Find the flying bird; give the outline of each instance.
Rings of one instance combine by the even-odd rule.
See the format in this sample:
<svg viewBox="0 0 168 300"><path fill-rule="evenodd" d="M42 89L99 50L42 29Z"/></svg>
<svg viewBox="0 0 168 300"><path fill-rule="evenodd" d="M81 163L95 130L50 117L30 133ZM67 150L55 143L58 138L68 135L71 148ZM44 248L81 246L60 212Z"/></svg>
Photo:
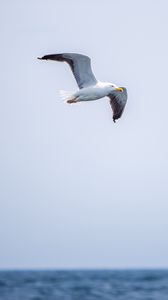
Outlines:
<svg viewBox="0 0 168 300"><path fill-rule="evenodd" d="M91 68L91 61L89 57L85 55L74 53L63 53L59 54L52 54L46 55L42 57L37 59L46 60L53 60L68 63L70 67L75 78L79 88L76 92L69 94L66 100L70 104L79 102L97 100L106 96L110 97L110 103L113 113L113 120L114 122L121 117L127 101L127 91L125 87L119 87L113 83L105 82L98 81L94 75Z"/></svg>

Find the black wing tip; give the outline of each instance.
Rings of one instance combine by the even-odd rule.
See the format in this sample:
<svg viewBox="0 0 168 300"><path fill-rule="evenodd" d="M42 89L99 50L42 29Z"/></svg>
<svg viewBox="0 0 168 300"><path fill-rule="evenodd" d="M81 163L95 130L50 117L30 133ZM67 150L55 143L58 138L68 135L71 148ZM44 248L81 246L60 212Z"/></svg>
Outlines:
<svg viewBox="0 0 168 300"><path fill-rule="evenodd" d="M117 119L118 120L121 116L121 114L117 114L119 115L113 115L113 121L115 124Z"/></svg>
<svg viewBox="0 0 168 300"><path fill-rule="evenodd" d="M46 60L47 59L46 56L42 56L44 57L37 57L37 59L42 60Z"/></svg>
<svg viewBox="0 0 168 300"><path fill-rule="evenodd" d="M37 57L37 59L42 60L53 60L60 61L64 61L64 59L63 54L47 54L49 55L45 55L41 57Z"/></svg>

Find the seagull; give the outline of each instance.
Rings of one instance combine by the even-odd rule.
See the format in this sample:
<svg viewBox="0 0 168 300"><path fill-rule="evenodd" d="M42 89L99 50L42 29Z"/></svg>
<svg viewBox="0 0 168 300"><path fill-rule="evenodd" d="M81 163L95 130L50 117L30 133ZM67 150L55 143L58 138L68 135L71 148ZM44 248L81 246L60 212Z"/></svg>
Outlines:
<svg viewBox="0 0 168 300"><path fill-rule="evenodd" d="M113 83L105 82L98 81L94 75L91 68L91 59L87 56L82 54L74 53L62 53L58 54L52 54L46 55L42 57L37 59L44 60L53 60L61 62L65 62L69 65L78 85L79 89L75 92L68 95L67 102L69 104L86 101L98 100L106 96L110 98L110 103L113 113L113 120L114 122L121 117L127 101L127 91L125 87L119 87Z"/></svg>

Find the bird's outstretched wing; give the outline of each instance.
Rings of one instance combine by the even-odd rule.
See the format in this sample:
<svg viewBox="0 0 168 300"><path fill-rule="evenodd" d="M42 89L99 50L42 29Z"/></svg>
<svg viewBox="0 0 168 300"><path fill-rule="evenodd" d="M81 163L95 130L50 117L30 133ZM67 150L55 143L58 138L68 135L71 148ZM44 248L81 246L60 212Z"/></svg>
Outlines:
<svg viewBox="0 0 168 300"><path fill-rule="evenodd" d="M110 98L110 104L112 108L113 112L113 120L115 123L115 120L120 118L122 114L126 104L127 100L127 92L126 88L122 87L123 91L122 92L116 91L114 91L107 96Z"/></svg>
<svg viewBox="0 0 168 300"><path fill-rule="evenodd" d="M64 53L60 54L54 54L46 55L38 59L47 60L53 60L67 62L71 68L77 83L80 89L86 87L94 85L98 82L97 81L92 71L91 66L91 61L89 57L81 54L73 53Z"/></svg>

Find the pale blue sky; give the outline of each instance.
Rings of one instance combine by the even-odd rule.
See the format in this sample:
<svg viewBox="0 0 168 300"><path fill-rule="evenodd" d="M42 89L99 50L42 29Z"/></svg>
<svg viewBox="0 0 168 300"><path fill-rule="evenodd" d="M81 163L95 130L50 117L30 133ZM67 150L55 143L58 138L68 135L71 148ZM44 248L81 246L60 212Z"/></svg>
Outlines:
<svg viewBox="0 0 168 300"><path fill-rule="evenodd" d="M1 60L0 149L0 268L101 268L168 267L168 240L167 236L168 220L168 162L167 158L168 148L167 136L168 120L167 116L168 104L167 88L168 52L168 19L167 15L168 7L167 1L144 0L92 1L66 1L42 0L16 1L2 0L0 6L1 21L0 31L1 41L0 54ZM59 89L75 90L77 86L68 66L60 63L38 61L35 57L54 52L78 52L86 54L92 58L92 66L96 76L100 80L109 81L128 88L129 99L123 116L115 125L112 121L112 112L107 99L69 106L63 103L58 96Z"/></svg>

